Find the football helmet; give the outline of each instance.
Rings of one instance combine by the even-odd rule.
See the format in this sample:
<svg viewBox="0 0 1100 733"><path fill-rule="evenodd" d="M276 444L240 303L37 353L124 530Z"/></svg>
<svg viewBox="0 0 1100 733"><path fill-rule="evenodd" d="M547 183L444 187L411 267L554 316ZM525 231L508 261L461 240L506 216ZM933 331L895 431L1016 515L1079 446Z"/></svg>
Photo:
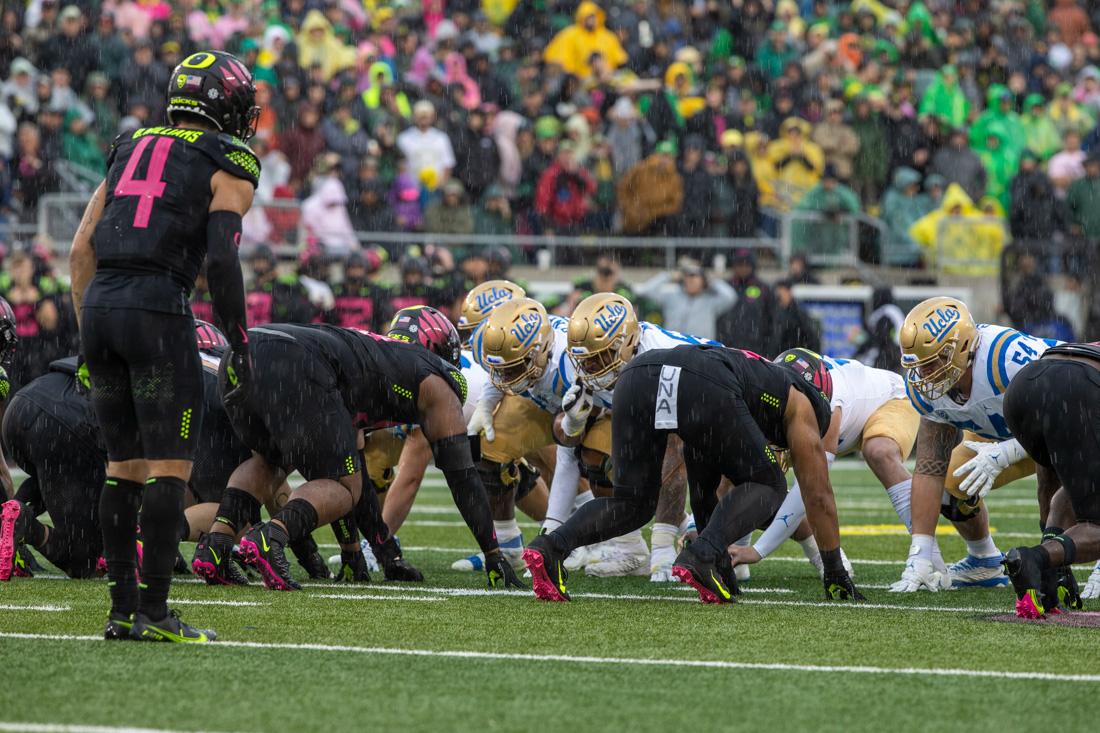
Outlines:
<svg viewBox="0 0 1100 733"><path fill-rule="evenodd" d="M487 318L492 311L502 304L511 300L527 297L523 288L509 281L503 280L491 280L478 285L470 290L463 302L458 323L458 330L463 342L468 342L475 328Z"/></svg>
<svg viewBox="0 0 1100 733"><path fill-rule="evenodd" d="M791 369L804 380L814 385L825 398L831 402L833 390L833 382L827 365L819 354L804 348L794 348L783 352L774 359L774 363Z"/></svg>
<svg viewBox="0 0 1100 733"><path fill-rule="evenodd" d="M16 329L16 319L13 309L6 299L0 297L0 364L9 364L13 359L19 338Z"/></svg>
<svg viewBox="0 0 1100 733"><path fill-rule="evenodd" d="M930 400L939 399L955 386L971 363L980 341L980 335L969 308L959 299L941 296L928 299L915 306L905 318L899 336L902 358L907 380L918 393Z"/></svg>
<svg viewBox="0 0 1100 733"><path fill-rule="evenodd" d="M613 293L596 293L584 299L575 309L568 326L568 355L576 367L579 379L592 389L607 390L613 387L623 366L633 358L639 344L641 329L633 305L623 296Z"/></svg>
<svg viewBox="0 0 1100 733"><path fill-rule="evenodd" d="M531 387L545 372L553 347L553 331L545 308L537 301L524 297L507 302L492 311L482 326L475 331L472 346L489 373L491 382L503 391L512 394L521 394Z"/></svg>
<svg viewBox="0 0 1100 733"><path fill-rule="evenodd" d="M247 142L255 133L260 109L255 103L256 91L252 76L243 62L231 54L220 51L200 51L185 58L172 72L167 89L168 104L166 112L169 123L176 125L176 114L185 113L205 118L220 131Z"/></svg>
<svg viewBox="0 0 1100 733"><path fill-rule="evenodd" d="M439 311L428 306L412 306L400 310L394 315L387 332L388 337L423 346L456 367L460 365L461 347L458 333L451 321Z"/></svg>
<svg viewBox="0 0 1100 733"><path fill-rule="evenodd" d="M229 348L228 340L221 330L209 322L199 319L195 319L195 330L197 346L200 351L205 351L218 353L222 353Z"/></svg>

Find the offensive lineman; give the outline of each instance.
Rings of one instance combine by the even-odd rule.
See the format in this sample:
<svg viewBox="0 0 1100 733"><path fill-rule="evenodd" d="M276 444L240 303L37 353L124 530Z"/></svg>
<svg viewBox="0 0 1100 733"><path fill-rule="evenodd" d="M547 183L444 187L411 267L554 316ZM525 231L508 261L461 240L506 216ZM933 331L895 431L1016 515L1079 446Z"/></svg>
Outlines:
<svg viewBox="0 0 1100 733"><path fill-rule="evenodd" d="M259 162L244 142L253 135L259 112L251 75L243 64L229 53L197 52L184 59L170 77L166 115L172 127L143 128L116 140L109 155L107 177L94 192L73 242L70 258L74 304L80 324L82 347L92 387L92 401L108 452L107 476L99 503L111 602L104 638L181 642L211 642L217 635L185 625L166 605L177 552L177 533L202 415L202 379L188 298L204 259L216 315L230 342L228 400L246 392L250 368L243 283L237 253L243 216L250 208L259 173ZM144 541L142 586L136 582L135 540L139 512Z"/></svg>

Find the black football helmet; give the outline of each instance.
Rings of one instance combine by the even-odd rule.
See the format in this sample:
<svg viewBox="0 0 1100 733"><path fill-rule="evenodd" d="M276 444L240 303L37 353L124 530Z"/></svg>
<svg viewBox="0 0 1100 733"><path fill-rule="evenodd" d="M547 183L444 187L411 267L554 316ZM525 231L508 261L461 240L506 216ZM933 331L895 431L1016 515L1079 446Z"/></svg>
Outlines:
<svg viewBox="0 0 1100 733"><path fill-rule="evenodd" d="M423 346L454 366L459 366L461 357L461 341L457 330L448 318L439 311L428 306L412 306L398 311L392 319L387 334L391 338Z"/></svg>
<svg viewBox="0 0 1100 733"><path fill-rule="evenodd" d="M221 354L228 350L229 346L228 341L223 332L211 323L200 319L195 319L195 330L197 345L200 351L206 351Z"/></svg>
<svg viewBox="0 0 1100 733"><path fill-rule="evenodd" d="M16 321L13 309L5 299L0 298L0 364L10 364L15 352L17 343L19 339L16 330Z"/></svg>
<svg viewBox="0 0 1100 733"><path fill-rule="evenodd" d="M219 51L200 51L185 58L172 72L167 91L167 118L172 125L176 124L175 116L182 113L200 116L210 121L219 130L247 142L254 134L260 109L255 102L256 91L251 74L243 62L231 54Z"/></svg>

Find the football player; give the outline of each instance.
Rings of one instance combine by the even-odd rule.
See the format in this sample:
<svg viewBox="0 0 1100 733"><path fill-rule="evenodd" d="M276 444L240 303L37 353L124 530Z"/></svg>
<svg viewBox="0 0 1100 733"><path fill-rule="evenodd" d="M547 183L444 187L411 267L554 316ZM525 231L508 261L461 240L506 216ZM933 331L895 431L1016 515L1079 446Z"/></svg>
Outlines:
<svg viewBox="0 0 1100 733"><path fill-rule="evenodd" d="M260 162L244 142L254 134L259 113L251 74L238 58L220 51L202 51L186 57L169 77L166 115L171 127L147 127L119 136L108 155L108 173L91 197L69 253L73 296L95 411L108 452L107 476L99 501L111 605L104 634L106 638L177 642L211 642L216 636L183 623L166 605L178 550L178 527L202 418L202 377L189 299L204 258L214 310L231 343L230 389L245 390L250 371L244 289L237 252L244 214L249 210L260 175ZM137 584L135 542L139 519L144 543L141 586Z"/></svg>
<svg viewBox="0 0 1100 733"><path fill-rule="evenodd" d="M536 537L523 553L539 599L567 601L565 559L575 547L615 537L643 526L654 514L658 502L668 435L675 433L682 439L692 508L701 529L699 537L684 548L674 562L673 575L696 589L703 603L731 603L737 590L727 549L730 543L772 519L786 492L786 483L771 444L790 449L793 467L808 500L807 512L822 551L826 597L862 599L842 563L836 509L821 439L829 427L831 412L826 395L829 372L820 370L810 383L789 370L744 351L707 346L655 350L631 359L616 381L617 407L612 414L613 495L587 502L556 531ZM718 501L717 490L724 475L735 487Z"/></svg>
<svg viewBox="0 0 1100 733"><path fill-rule="evenodd" d="M779 354L774 361L805 378L811 378L823 365L830 373L832 387L830 397L832 415L829 428L823 439L827 462L831 466L836 457L860 451L864 461L882 484L900 521L911 531L910 498L912 479L904 464L914 445L920 419L906 396L904 379L894 372L868 367L857 361L824 357L807 349L795 348ZM786 539L794 535L798 538L808 559L821 571L820 555L812 534L803 520L805 512L797 480L770 525L751 548L738 545L729 547L734 564L757 562L771 553ZM933 554L940 580L938 587L948 587L947 571L936 547Z"/></svg>
<svg viewBox="0 0 1100 733"><path fill-rule="evenodd" d="M1012 432L1036 462L1041 481L1040 490L1058 488L1050 502L1041 545L1010 549L1005 564L1017 596L1016 615L1026 618L1038 618L1058 610L1064 604L1072 608L1082 607L1070 566L1076 561L1093 561L1100 558L1100 493L1090 459L1100 454L1100 344L1064 344L1050 348L1039 359L1022 368L1004 397L1004 415Z"/></svg>
<svg viewBox="0 0 1100 733"><path fill-rule="evenodd" d="M912 543L906 568L892 589L902 593L939 586L934 559L934 537L939 511L952 521L967 544L968 556L949 567L951 587L1002 586L1008 583L1001 564L1002 555L989 534L988 512L982 500L990 490L1035 473L1035 464L1013 436L1002 411L1004 394L1017 372L1058 342L1036 338L1009 328L988 324L976 324L965 302L949 297L933 297L915 306L908 314L899 335L908 396L921 417L912 490ZM1040 520L1045 523L1050 497L1040 503ZM951 496L947 503L940 502L945 489Z"/></svg>
<svg viewBox="0 0 1100 733"><path fill-rule="evenodd" d="M611 414L615 385L623 368L635 357L652 350L699 344L720 345L716 342L668 330L648 322L640 322L630 301L618 293L595 293L580 302L570 318L568 329L568 356L575 366L580 384L570 388L574 392L587 391L580 398L589 399L602 414L582 425L572 425L584 434L579 447L559 446L555 476L551 489L551 502L545 529L552 531L568 517L577 493L577 480L582 473L591 482L609 484L611 469ZM662 485L652 533L652 550L648 553L639 529L606 543L585 566L585 573L596 576L649 575L653 582L671 582L676 540L693 522L684 511L687 490L680 439L673 435L668 441L662 473ZM564 423L567 419L564 414L558 419Z"/></svg>

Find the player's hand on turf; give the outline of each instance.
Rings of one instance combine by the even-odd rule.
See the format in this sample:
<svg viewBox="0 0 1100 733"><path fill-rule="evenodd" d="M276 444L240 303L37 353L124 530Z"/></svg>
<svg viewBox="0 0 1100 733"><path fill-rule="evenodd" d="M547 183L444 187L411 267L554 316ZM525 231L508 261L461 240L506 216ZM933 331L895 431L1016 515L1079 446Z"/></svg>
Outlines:
<svg viewBox="0 0 1100 733"><path fill-rule="evenodd" d="M500 551L486 555L486 570L489 587L495 589L505 589L510 588L527 589L526 585L519 580L510 564Z"/></svg>
<svg viewBox="0 0 1100 733"><path fill-rule="evenodd" d="M966 476L959 488L970 497L984 498L992 488L997 477L1012 464L1026 457L1026 453L1015 439L997 443L991 443L975 441L964 441L964 446L975 452L975 456L954 471L954 477Z"/></svg>
<svg viewBox="0 0 1100 733"><path fill-rule="evenodd" d="M245 344L233 347L227 355L228 363L226 374L227 381L223 402L227 405L239 404L246 398L251 381L252 371L252 363L249 347Z"/></svg>
<svg viewBox="0 0 1100 733"><path fill-rule="evenodd" d="M836 571L824 570L823 583L827 600L847 600L862 601L867 600L855 586L854 583L847 571L843 569Z"/></svg>
<svg viewBox="0 0 1100 733"><path fill-rule="evenodd" d="M729 555L733 566L754 564L760 562L762 558L758 551L751 546L747 547L732 544L726 549Z"/></svg>
<svg viewBox="0 0 1100 733"><path fill-rule="evenodd" d="M467 434L472 435L482 434L489 443L495 441L495 432L493 426L493 407L489 404L485 402L479 401L473 413L470 418L467 428Z"/></svg>
<svg viewBox="0 0 1100 733"><path fill-rule="evenodd" d="M1100 563L1099 561L1090 575L1084 587L1081 592L1081 597L1085 599L1094 599L1100 597Z"/></svg>
<svg viewBox="0 0 1100 733"><path fill-rule="evenodd" d="M940 571L936 570L934 564L930 561L913 555L909 560L902 574L901 579L890 586L890 592L899 593L910 593L925 590L936 592L950 587L950 581Z"/></svg>
<svg viewBox="0 0 1100 733"><path fill-rule="evenodd" d="M573 385L564 395L562 405L564 416L561 426L564 433L572 438L579 435L584 429L593 409L593 400L591 392L578 382Z"/></svg>

